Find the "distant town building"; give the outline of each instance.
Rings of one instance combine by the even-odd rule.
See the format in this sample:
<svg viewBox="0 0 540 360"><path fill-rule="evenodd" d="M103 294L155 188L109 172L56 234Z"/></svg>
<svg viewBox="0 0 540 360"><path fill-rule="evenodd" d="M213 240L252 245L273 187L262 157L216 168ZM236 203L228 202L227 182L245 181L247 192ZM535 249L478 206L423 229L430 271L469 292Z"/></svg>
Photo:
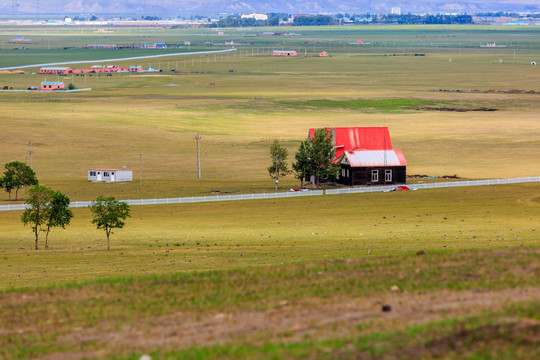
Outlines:
<svg viewBox="0 0 540 360"><path fill-rule="evenodd" d="M150 43L144 44L143 48L154 49L166 49L167 47L166 43L162 43L160 42L158 43Z"/></svg>
<svg viewBox="0 0 540 360"><path fill-rule="evenodd" d="M42 67L40 70L40 74L68 74L72 73L73 70L69 67L57 67L51 66L53 67Z"/></svg>
<svg viewBox="0 0 540 360"><path fill-rule="evenodd" d="M297 52L293 50L292 51L286 50L274 50L273 52L273 56L297 56Z"/></svg>
<svg viewBox="0 0 540 360"><path fill-rule="evenodd" d="M399 7L392 7L391 10L391 14L394 15L401 15L401 8Z"/></svg>
<svg viewBox="0 0 540 360"><path fill-rule="evenodd" d="M244 19L253 19L263 21L268 20L268 16L265 14L259 14L253 13L251 14L245 14L241 15L241 18Z"/></svg>
<svg viewBox="0 0 540 360"><path fill-rule="evenodd" d="M131 66L130 66L128 71L131 72L142 72L143 70L141 65L133 65Z"/></svg>
<svg viewBox="0 0 540 360"><path fill-rule="evenodd" d="M118 46L115 44L88 44L82 48L91 49L118 49Z"/></svg>
<svg viewBox="0 0 540 360"><path fill-rule="evenodd" d="M45 82L41 82L41 90L65 90L65 86L63 82L49 82L43 81Z"/></svg>

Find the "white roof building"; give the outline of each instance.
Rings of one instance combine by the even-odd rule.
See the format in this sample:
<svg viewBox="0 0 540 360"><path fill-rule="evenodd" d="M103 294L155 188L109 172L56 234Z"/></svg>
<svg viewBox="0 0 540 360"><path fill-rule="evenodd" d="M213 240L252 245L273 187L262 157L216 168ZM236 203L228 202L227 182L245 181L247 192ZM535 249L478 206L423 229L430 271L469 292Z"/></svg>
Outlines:
<svg viewBox="0 0 540 360"><path fill-rule="evenodd" d="M252 18L256 20L260 20L265 21L263 20L268 20L268 16L265 14L259 14L253 13L251 14L245 14L241 15L242 20L243 19L247 19Z"/></svg>

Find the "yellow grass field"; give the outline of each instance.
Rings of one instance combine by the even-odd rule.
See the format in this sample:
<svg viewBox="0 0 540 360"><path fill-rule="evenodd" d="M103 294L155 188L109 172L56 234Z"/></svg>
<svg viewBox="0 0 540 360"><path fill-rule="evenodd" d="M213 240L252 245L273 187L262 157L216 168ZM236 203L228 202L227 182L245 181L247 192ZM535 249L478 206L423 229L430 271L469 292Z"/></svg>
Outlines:
<svg viewBox="0 0 540 360"><path fill-rule="evenodd" d="M133 206L125 227L111 234L111 251L106 251L104 231L94 229L88 209L74 209L75 218L66 229L54 229L49 237L50 250L33 250L33 233L20 222L21 211L0 212L0 358L140 359L143 353L155 359L262 359L293 358L385 359L408 358L538 359L540 184L524 184L268 200L155 206ZM289 163L311 127L388 126L394 148L402 149L409 163L407 173L439 177L450 175L471 179L540 176L540 67L530 64L540 58L540 27L372 26L368 27L282 28L301 35L264 37L261 32L275 29L254 29L255 37L245 37L234 29L226 29L227 38L239 42L252 41L230 54L186 55L140 60L139 65L163 70L156 73L73 76L39 75L39 67L0 72L0 85L22 90L45 81L61 81L92 91L47 93L0 90L0 164L15 160L30 163L28 142L32 144L32 164L41 184L66 193L72 201L92 200L101 195L127 199L202 196L214 193L273 193L275 184L268 174L270 144L276 139L289 150ZM141 50L111 52L80 49L86 43L192 42L191 51L227 49L210 29L118 29L104 37L89 29L0 27L0 67L150 54ZM87 182L87 169L98 167L118 168L124 165L133 170L133 182L112 184ZM15 49L9 42L17 31L34 40L27 50ZM292 58L272 57L272 49L296 49L301 56ZM196 134L201 136L202 179L197 179ZM280 181L280 192L299 184L291 174ZM479 44L492 40L507 47L486 49ZM0 192L0 205L9 204L7 193ZM323 49L331 55L325 58L316 56ZM362 38L367 46L349 44ZM408 179L412 182L441 180ZM117 65L135 65L132 60ZM166 51L188 51L185 47Z"/></svg>

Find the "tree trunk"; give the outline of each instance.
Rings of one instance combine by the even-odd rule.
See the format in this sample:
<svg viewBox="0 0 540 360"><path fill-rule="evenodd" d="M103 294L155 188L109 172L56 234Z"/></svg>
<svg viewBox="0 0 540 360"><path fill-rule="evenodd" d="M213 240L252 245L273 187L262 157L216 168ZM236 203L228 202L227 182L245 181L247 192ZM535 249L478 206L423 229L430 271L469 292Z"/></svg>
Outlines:
<svg viewBox="0 0 540 360"><path fill-rule="evenodd" d="M108 231L107 233L107 250L110 251L109 234L110 235Z"/></svg>
<svg viewBox="0 0 540 360"><path fill-rule="evenodd" d="M47 228L45 242L45 250L49 249L48 248L48 237L50 230L50 228Z"/></svg>
<svg viewBox="0 0 540 360"><path fill-rule="evenodd" d="M38 230L36 226L35 235L35 250L38 250L38 233L39 235Z"/></svg>
<svg viewBox="0 0 540 360"><path fill-rule="evenodd" d="M18 189L19 191L18 187L16 190L16 194L15 201L17 200L18 196Z"/></svg>

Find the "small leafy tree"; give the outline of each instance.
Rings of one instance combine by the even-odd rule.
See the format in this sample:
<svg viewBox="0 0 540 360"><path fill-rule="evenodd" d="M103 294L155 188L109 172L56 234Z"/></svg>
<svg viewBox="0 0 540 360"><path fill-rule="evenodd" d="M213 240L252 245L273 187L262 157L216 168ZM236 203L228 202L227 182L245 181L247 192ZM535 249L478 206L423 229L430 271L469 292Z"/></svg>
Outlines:
<svg viewBox="0 0 540 360"><path fill-rule="evenodd" d="M45 249L48 249L48 236L52 227L60 227L65 228L70 222L73 217L73 212L69 209L70 199L64 194L59 191L56 191L52 193L50 202L49 203L46 225Z"/></svg>
<svg viewBox="0 0 540 360"><path fill-rule="evenodd" d="M55 191L45 186L36 185L28 190L29 195L26 204L29 205L22 214L21 221L26 225L30 225L35 237L35 249L38 249L39 232L42 231L46 233L45 244L45 249L48 249L48 236L52 228L59 226L63 228L69 224L73 216L72 212L69 208L70 201L68 197L59 191Z"/></svg>
<svg viewBox="0 0 540 360"><path fill-rule="evenodd" d="M296 162L291 165L295 173L295 177L300 180L300 187L303 187L304 183L312 172L311 167L312 143L308 140L301 142L298 151L295 155Z"/></svg>
<svg viewBox="0 0 540 360"><path fill-rule="evenodd" d="M90 209L93 215L92 223L96 225L98 229L102 229L106 232L107 240L107 250L110 251L110 245L109 238L114 228L124 228L126 218L130 216L130 207L127 203L116 200L114 197L105 197L102 195L92 202L90 206Z"/></svg>
<svg viewBox="0 0 540 360"><path fill-rule="evenodd" d="M335 162L335 148L330 135L324 128L314 130L313 137L301 143L299 150L295 157L297 161L293 166L299 179L306 179L309 175L314 175L316 188L319 188L320 179L336 178L339 170L339 164Z"/></svg>
<svg viewBox="0 0 540 360"><path fill-rule="evenodd" d="M44 230L48 221L49 213L49 204L52 199L53 190L44 186L36 185L34 187L30 188L28 192L29 196L25 203L30 206L22 213L21 220L25 225L29 225L34 233L35 237L35 249L38 249L39 232Z"/></svg>
<svg viewBox="0 0 540 360"><path fill-rule="evenodd" d="M5 170L4 175L1 180L0 184L5 190L9 195L9 199L11 202L11 192L15 189L15 200L17 200L18 195L18 191L23 187L28 186L37 185L38 183L35 172L26 164L18 161L14 161L5 164Z"/></svg>
<svg viewBox="0 0 540 360"><path fill-rule="evenodd" d="M272 165L268 167L268 170L270 177L276 180L275 186L277 191L278 182L279 178L285 176L290 173L290 170L287 163L288 152L286 148L282 147L276 139L270 147L270 156L272 160Z"/></svg>

